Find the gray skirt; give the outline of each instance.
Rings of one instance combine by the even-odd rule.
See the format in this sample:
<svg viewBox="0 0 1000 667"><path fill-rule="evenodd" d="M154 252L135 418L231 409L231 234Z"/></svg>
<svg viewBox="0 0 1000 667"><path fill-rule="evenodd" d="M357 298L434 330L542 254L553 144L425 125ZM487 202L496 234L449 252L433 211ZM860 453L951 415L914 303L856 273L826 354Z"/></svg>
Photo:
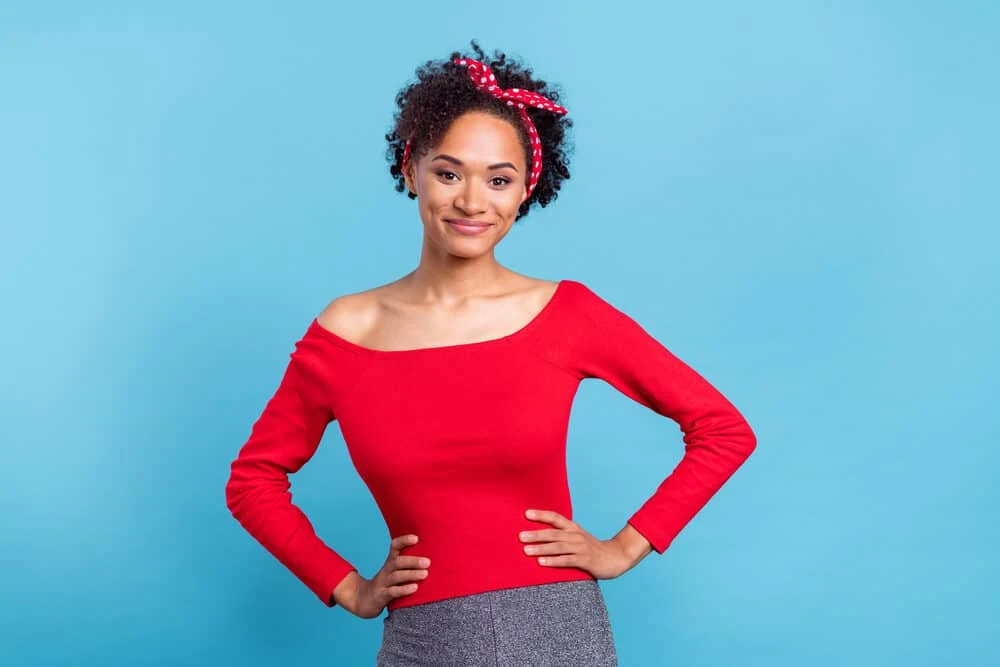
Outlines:
<svg viewBox="0 0 1000 667"><path fill-rule="evenodd" d="M605 601L597 581L588 579L491 591L390 610L383 620L383 636L376 663L378 667L458 666L522 667L527 666L617 666L617 657Z"/></svg>

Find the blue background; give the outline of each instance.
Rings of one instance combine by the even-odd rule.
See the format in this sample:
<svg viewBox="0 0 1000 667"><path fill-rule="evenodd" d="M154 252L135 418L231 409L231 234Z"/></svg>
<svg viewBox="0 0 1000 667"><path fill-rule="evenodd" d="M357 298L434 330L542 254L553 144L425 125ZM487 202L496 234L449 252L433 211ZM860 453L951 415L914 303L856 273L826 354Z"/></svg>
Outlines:
<svg viewBox="0 0 1000 667"><path fill-rule="evenodd" d="M296 338L330 298L396 278L416 266L422 232L414 203L394 191L382 153L396 94L420 63L466 48L471 37L526 59L540 76L562 84L575 127L573 174L556 203L525 218L498 248L499 261L530 276L581 279L634 318L720 389L747 417L758 437L758 451L660 557L654 553L622 578L603 582L622 665L986 665L1000 662L997 381L1000 104L996 75L1000 14L995 2L679 3L358 3L336 9L333 3L5 3L0 12L0 326L4 529L0 544L0 648L4 665L373 665L382 625L324 605L236 524L223 503L228 466L278 381ZM570 425L569 466L577 520L595 535L610 538L681 457L680 430L598 380L582 384ZM292 480L295 497L325 538L370 577L386 557L387 532L332 423L317 456Z"/></svg>

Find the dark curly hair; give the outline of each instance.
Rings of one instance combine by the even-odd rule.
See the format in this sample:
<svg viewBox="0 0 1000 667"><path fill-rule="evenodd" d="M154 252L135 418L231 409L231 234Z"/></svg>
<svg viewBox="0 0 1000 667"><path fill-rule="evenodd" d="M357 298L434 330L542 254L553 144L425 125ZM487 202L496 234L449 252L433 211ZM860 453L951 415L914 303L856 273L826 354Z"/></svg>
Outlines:
<svg viewBox="0 0 1000 667"><path fill-rule="evenodd" d="M538 93L559 104L561 95L557 85L532 77L532 69L496 50L489 60L475 39L470 41L476 56L453 52L448 60L427 62L416 70L417 80L397 92L393 128L385 137L388 143L386 158L390 164L389 170L398 192L407 190L401 164L407 137L411 142L411 160L425 153L439 142L454 120L468 111L484 111L509 121L518 131L525 151L526 163L531 164L531 143L517 107L476 88L465 66L454 63L455 59L471 57L488 65L494 72L497 84L502 88L519 88ZM531 196L521 204L516 220L525 217L533 203L544 207L556 199L563 180L569 179L568 158L571 148L569 132L573 122L567 116L528 106L527 111L536 127L542 150L542 170ZM417 198L415 193L407 191L408 198Z"/></svg>

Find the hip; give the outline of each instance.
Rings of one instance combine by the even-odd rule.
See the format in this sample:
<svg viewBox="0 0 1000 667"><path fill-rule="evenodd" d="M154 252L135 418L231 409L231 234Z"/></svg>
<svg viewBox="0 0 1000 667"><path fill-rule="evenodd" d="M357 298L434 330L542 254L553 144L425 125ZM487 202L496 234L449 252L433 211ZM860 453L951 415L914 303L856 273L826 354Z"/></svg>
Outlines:
<svg viewBox="0 0 1000 667"><path fill-rule="evenodd" d="M394 609L383 618L383 636L377 659L378 667L395 667L427 665L511 666L516 665L618 665L608 611L597 580L585 579L495 590Z"/></svg>

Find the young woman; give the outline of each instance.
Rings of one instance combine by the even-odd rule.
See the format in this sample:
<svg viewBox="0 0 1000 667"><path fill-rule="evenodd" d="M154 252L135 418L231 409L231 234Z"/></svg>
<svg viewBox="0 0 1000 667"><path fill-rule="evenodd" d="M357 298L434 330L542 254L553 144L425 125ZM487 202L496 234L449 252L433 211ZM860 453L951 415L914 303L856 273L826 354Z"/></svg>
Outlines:
<svg viewBox="0 0 1000 667"><path fill-rule="evenodd" d="M313 320L296 344L282 379L232 464L226 492L228 506L244 528L329 606L337 604L364 619L386 614L378 665L615 665L617 661L607 610L597 581L621 576L653 550L660 554L756 447L748 422L721 393L631 319L579 280L538 280L503 267L495 257L496 246L531 207L551 204L568 174L565 141L571 122L552 87L501 53L489 61L474 40L475 59L459 53L417 69L418 80L401 91L387 153L398 190L417 200L424 242L417 268L393 282L333 299ZM566 471L566 434L574 394L584 378L601 378L634 400L677 422L684 433L685 457L615 536L601 540L573 521ZM353 463L383 513L391 540L385 565L369 579L318 537L309 520L291 500L288 477L311 459L329 422L338 421Z"/></svg>

